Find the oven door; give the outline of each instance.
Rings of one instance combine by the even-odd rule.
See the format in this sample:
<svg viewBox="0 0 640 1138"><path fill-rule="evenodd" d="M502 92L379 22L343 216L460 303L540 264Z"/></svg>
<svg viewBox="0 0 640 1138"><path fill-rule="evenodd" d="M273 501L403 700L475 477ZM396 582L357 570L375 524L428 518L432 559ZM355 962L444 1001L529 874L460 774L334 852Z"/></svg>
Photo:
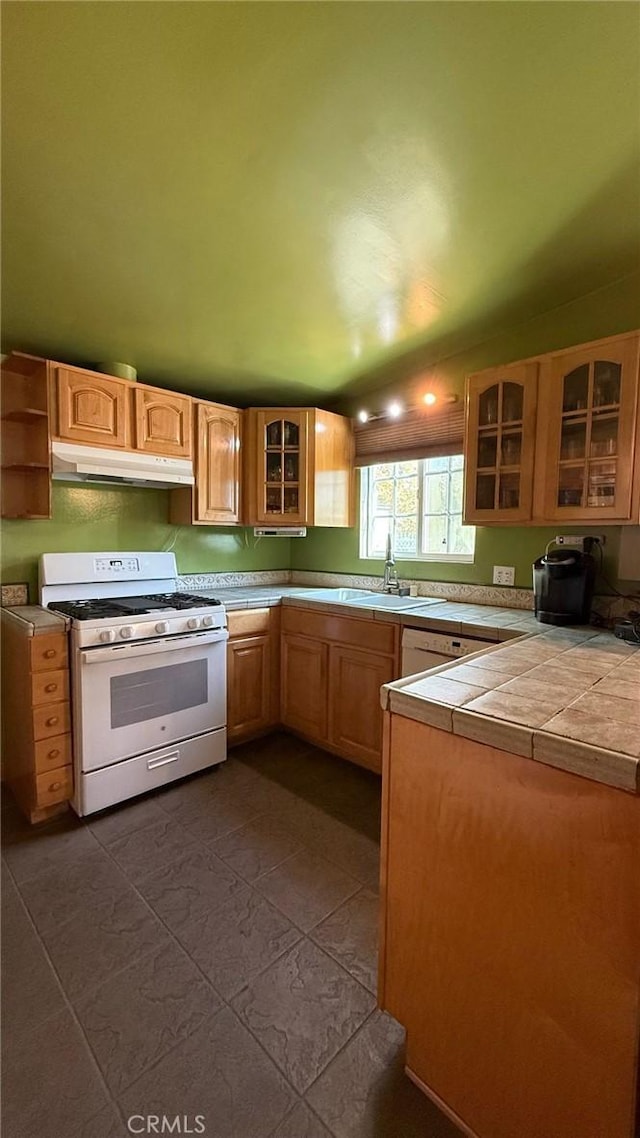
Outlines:
<svg viewBox="0 0 640 1138"><path fill-rule="evenodd" d="M226 629L175 636L162 640L77 650L74 659L74 712L77 754L83 771L99 769L109 764L224 727L226 723Z"/></svg>

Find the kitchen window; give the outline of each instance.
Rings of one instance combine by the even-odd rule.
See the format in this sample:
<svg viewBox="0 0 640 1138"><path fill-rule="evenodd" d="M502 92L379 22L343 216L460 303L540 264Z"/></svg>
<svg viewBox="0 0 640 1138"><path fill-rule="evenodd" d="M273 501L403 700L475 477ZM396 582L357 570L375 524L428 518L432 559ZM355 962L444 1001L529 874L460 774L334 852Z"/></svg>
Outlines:
<svg viewBox="0 0 640 1138"><path fill-rule="evenodd" d="M463 455L457 455L391 463L383 463L361 468L360 535L360 557L379 560L385 556L387 534L391 534L394 556L400 560L474 562L475 527L462 525L463 483Z"/></svg>

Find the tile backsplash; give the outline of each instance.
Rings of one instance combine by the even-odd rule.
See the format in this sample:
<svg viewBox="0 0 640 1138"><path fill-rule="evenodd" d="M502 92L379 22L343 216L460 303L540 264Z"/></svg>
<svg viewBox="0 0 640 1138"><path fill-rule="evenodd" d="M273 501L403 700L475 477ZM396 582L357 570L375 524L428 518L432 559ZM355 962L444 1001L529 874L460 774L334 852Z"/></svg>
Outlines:
<svg viewBox="0 0 640 1138"><path fill-rule="evenodd" d="M22 583L11 583L0 585L0 604L4 607L11 607L24 605L28 604L29 599L28 594L28 584L24 582Z"/></svg>

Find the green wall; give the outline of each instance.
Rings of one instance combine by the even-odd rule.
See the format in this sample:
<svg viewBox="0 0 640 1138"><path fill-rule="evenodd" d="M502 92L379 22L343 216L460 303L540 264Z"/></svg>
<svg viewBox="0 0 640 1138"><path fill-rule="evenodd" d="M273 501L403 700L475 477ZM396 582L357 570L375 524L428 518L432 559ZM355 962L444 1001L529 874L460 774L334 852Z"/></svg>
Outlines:
<svg viewBox="0 0 640 1138"><path fill-rule="evenodd" d="M38 556L43 552L79 550L175 549L180 573L277 569L297 569L381 575L381 564L358 558L358 530L311 529L305 539L254 539L252 529L176 526L168 524L168 491L57 485L53 489L53 518L49 521L11 521L2 523L2 581L29 581L32 600L36 597ZM373 410L394 393L409 401L428 386L444 392L461 390L465 374L496 364L637 328L640 305L640 276L636 274L535 318L509 332L434 361L431 349L417 349L389 363L383 371L387 381L383 386L379 376L368 375L368 395L341 408L349 411L362 404ZM567 522L552 528L478 528L475 563L471 564L444 564L436 562L399 562L399 574L423 579L491 584L493 564L515 565L517 586L531 587L531 564L556 532L606 533L605 570L608 578L619 586L615 579L621 527L577 527Z"/></svg>
<svg viewBox="0 0 640 1138"><path fill-rule="evenodd" d="M135 488L84 487L53 485L53 518L46 521L3 521L2 526L1 578L3 582L29 582L31 601L37 600L37 559L42 552L151 550L174 549L180 573L288 569L290 560L290 541L286 539L254 539L253 530L202 526L173 526L168 523L169 491Z"/></svg>
<svg viewBox="0 0 640 1138"><path fill-rule="evenodd" d="M495 527L478 528L474 563L453 563L406 561L396 560L400 578L482 584L491 584L494 564L516 566L516 587L532 588L532 561L543 552L548 541L559 532L575 534L600 533L606 535L605 554L605 574L617 586L616 576L617 560L621 527L581 527L565 525L553 528ZM291 564L294 569L373 575L383 577L383 560L360 559L358 532L356 528L348 531L325 529L312 530L304 541L298 540L292 541ZM599 583L598 592L608 592L606 586Z"/></svg>
<svg viewBox="0 0 640 1138"><path fill-rule="evenodd" d="M393 396L409 404L418 402L421 394L430 389L442 394L463 392L465 375L478 370L638 328L640 320L640 274L636 273L527 321L501 335L473 344L473 329L461 332L457 338L458 351L443 344L435 356L433 346L414 349L390 361L377 373L369 373L362 381L363 395L342 403L337 409L353 414L361 406L375 413ZM560 523L552 528L522 527L486 527L478 529L474 564L446 564L434 562L397 562L400 575L419 579L491 584L493 564L515 565L517 586L531 587L531 564L555 533L606 533L605 573L615 585L620 527L600 526L579 527L569 523ZM381 575L381 564L358 558L358 531L314 530L306 540L292 542L292 568Z"/></svg>

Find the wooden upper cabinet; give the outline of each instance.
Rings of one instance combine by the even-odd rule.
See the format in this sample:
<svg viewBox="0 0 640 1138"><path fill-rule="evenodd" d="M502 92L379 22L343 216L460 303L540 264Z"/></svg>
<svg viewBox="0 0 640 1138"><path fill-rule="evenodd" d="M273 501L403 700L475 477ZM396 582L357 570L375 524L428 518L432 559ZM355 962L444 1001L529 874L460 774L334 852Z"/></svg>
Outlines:
<svg viewBox="0 0 640 1138"><path fill-rule="evenodd" d="M100 447L115 447L124 448L131 445L129 423L131 382L79 370L67 369L54 365L53 369L55 393L57 408L56 437L66 441L72 441Z"/></svg>
<svg viewBox="0 0 640 1138"><path fill-rule="evenodd" d="M540 402L544 409L538 439L535 515L547 521L634 521L633 487L635 433L638 410L638 367L640 335L618 337L571 351L555 353L542 363L540 377Z"/></svg>
<svg viewBox="0 0 640 1138"><path fill-rule="evenodd" d="M257 449L254 456L256 505L255 522L265 524L305 525L308 521L307 504L307 480L309 417L307 410L293 409L257 411L255 415Z"/></svg>
<svg viewBox="0 0 640 1138"><path fill-rule="evenodd" d="M207 403L198 403L196 415L196 462L195 521L213 524L234 525L240 522L241 412L235 408Z"/></svg>
<svg viewBox="0 0 640 1138"><path fill-rule="evenodd" d="M191 397L164 390L140 385L136 385L134 389L135 421L135 449L157 454L189 458L192 454L192 402Z"/></svg>
<svg viewBox="0 0 640 1138"><path fill-rule="evenodd" d="M340 527L353 525L354 488L353 437L350 421L344 417L314 408L272 408L268 409L249 409L246 413L246 441L245 448L247 523L257 525L312 525Z"/></svg>
<svg viewBox="0 0 640 1138"><path fill-rule="evenodd" d="M467 382L465 440L465 488L464 519L465 523L507 522L514 523L531 520L532 512L537 395L538 364L534 362L492 369L470 376Z"/></svg>
<svg viewBox="0 0 640 1138"><path fill-rule="evenodd" d="M639 364L640 334L635 332L556 352L525 362L488 370L468 377L466 392L464 521L477 524L524 523L539 525L566 522L637 523L640 519L640 395Z"/></svg>

